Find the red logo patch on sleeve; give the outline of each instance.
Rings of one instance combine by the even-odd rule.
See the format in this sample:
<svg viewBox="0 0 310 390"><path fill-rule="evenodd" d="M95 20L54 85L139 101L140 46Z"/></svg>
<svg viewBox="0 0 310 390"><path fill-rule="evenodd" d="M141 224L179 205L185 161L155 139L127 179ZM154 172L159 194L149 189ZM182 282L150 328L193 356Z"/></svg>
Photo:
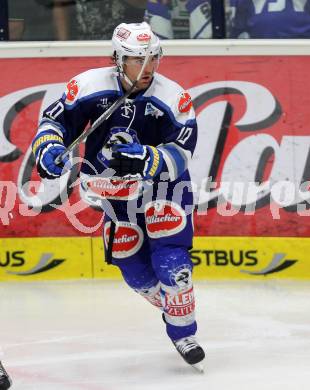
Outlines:
<svg viewBox="0 0 310 390"><path fill-rule="evenodd" d="M179 112L184 113L188 112L192 107L192 101L191 97L188 92L184 91L181 95L178 105Z"/></svg>
<svg viewBox="0 0 310 390"><path fill-rule="evenodd" d="M71 80L67 85L67 89L66 98L69 102L73 102L78 93L79 90L78 85L76 80Z"/></svg>

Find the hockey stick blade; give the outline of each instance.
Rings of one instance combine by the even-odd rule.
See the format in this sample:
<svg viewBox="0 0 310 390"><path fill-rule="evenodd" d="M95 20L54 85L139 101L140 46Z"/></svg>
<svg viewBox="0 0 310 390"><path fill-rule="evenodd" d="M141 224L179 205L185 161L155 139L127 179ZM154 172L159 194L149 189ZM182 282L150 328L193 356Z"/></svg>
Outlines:
<svg viewBox="0 0 310 390"><path fill-rule="evenodd" d="M201 374L204 374L204 367L202 363L197 363L195 364L190 365L194 368L195 372L196 371Z"/></svg>

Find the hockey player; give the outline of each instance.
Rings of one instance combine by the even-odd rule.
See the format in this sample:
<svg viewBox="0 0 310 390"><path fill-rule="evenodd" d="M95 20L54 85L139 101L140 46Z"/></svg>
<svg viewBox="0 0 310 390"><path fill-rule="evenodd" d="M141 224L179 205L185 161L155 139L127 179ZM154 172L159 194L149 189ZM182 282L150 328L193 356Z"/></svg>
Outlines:
<svg viewBox="0 0 310 390"><path fill-rule="evenodd" d="M60 176L66 159L58 166L54 160L63 153L68 145L82 132L88 122L92 123L114 102L128 90L143 68L143 73L137 83L135 89L122 105L87 138L85 149L85 158L81 168L82 191L85 200L90 192L92 197L103 188L104 196L111 200L106 211L103 231L105 248L109 245L112 217L116 226L112 249L112 263L119 267L127 284L151 303L162 310L168 336L187 363L194 365L202 361L205 355L195 338L197 327L195 319L195 303L192 280L192 264L189 254L193 236L192 215L193 200L187 166L195 148L197 133L196 119L189 94L176 83L156 72L162 52L159 40L147 23L123 24L115 28L112 39L114 67L92 69L72 78L63 96L45 110L32 146L39 174L44 178L54 179ZM107 168L112 169L117 180L109 180L111 184L102 186L100 180L105 174ZM138 194L131 191L139 187Z"/></svg>
<svg viewBox="0 0 310 390"><path fill-rule="evenodd" d="M10 378L3 366L0 360L0 390L5 390L9 389L12 383Z"/></svg>

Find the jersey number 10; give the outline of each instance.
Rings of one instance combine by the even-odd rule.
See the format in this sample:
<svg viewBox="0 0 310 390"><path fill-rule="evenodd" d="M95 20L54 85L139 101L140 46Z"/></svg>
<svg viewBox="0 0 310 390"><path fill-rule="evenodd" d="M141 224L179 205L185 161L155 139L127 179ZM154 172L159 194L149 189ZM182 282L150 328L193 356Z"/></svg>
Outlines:
<svg viewBox="0 0 310 390"><path fill-rule="evenodd" d="M179 135L176 140L183 145L184 145L191 135L192 133L193 128L187 127L183 127L181 130Z"/></svg>

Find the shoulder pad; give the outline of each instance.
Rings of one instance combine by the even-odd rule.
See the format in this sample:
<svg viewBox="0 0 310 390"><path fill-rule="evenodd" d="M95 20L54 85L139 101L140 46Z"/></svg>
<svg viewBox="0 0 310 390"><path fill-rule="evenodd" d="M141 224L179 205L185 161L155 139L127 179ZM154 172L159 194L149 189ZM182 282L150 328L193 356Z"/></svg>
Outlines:
<svg viewBox="0 0 310 390"><path fill-rule="evenodd" d="M91 69L76 76L72 78L66 86L66 90L64 96L64 100L66 105L73 105L83 98L84 99L88 97L101 91L115 91L117 94L119 89L114 67L105 67L103 68L99 68Z"/></svg>

